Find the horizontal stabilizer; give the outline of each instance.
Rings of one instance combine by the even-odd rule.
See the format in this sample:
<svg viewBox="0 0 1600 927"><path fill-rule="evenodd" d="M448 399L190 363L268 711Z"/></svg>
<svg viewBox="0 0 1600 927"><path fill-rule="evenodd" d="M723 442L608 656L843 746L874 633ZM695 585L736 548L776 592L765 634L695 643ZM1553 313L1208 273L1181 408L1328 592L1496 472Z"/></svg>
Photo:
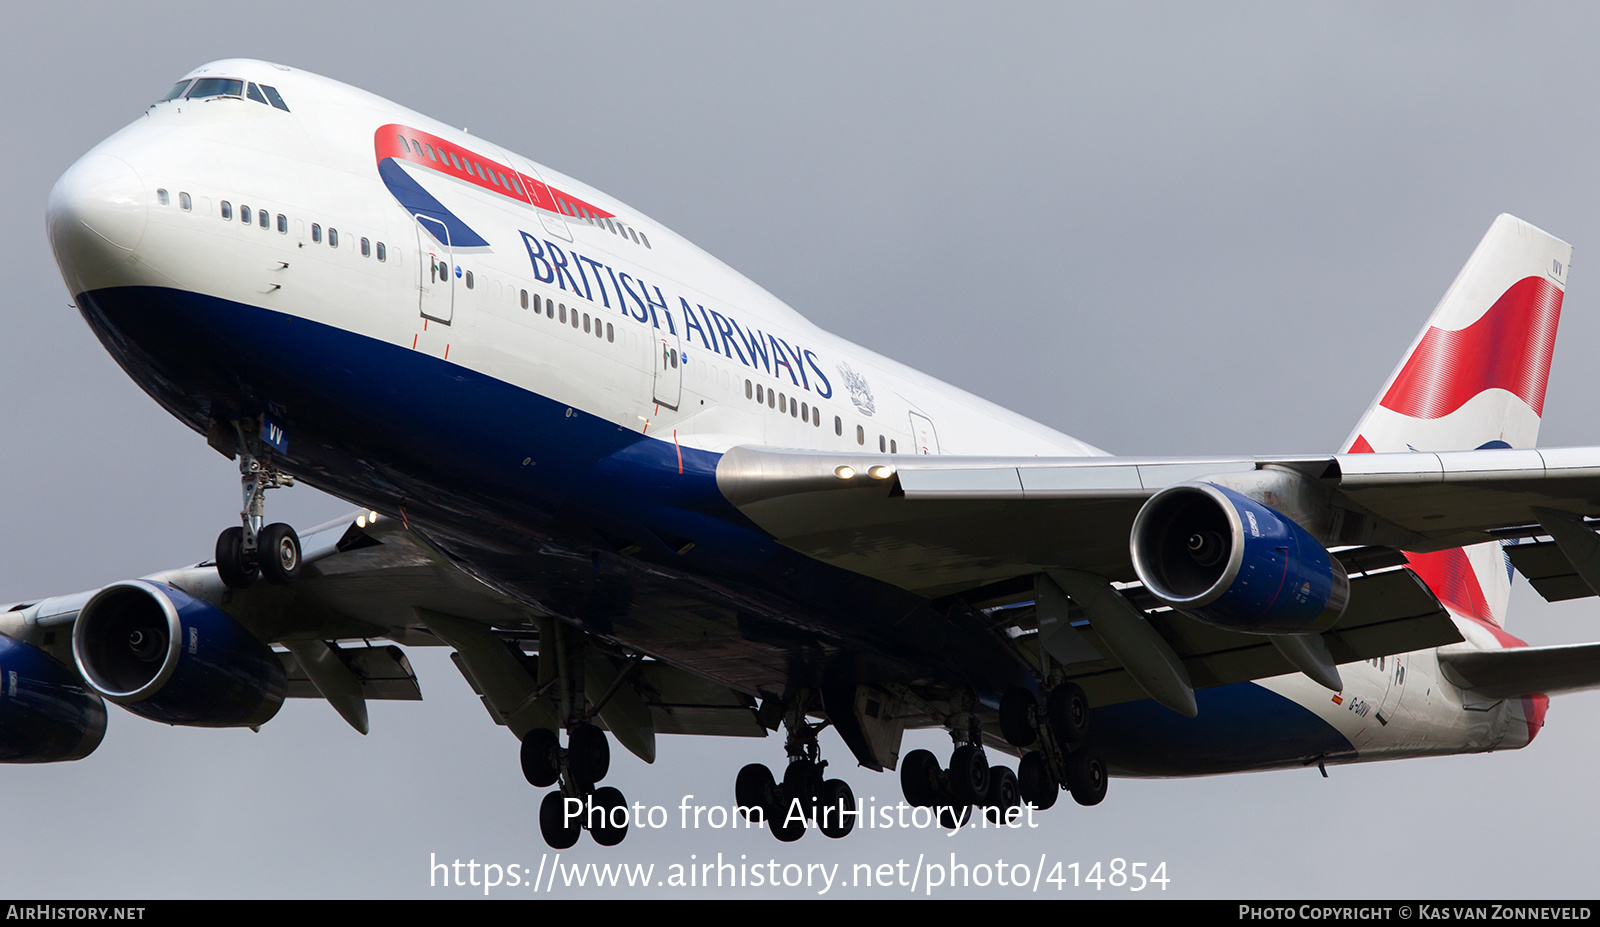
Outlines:
<svg viewBox="0 0 1600 927"><path fill-rule="evenodd" d="M1549 695L1600 688L1600 643L1488 650L1440 651L1438 657L1446 676L1453 684L1483 698L1495 699L1516 698L1539 694Z"/></svg>

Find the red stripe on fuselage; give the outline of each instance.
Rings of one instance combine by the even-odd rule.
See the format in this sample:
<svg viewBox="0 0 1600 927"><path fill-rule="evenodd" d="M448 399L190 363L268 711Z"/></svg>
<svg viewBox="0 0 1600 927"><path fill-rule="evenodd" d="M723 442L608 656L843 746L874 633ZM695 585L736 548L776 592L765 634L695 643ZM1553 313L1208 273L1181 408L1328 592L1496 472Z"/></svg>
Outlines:
<svg viewBox="0 0 1600 927"><path fill-rule="evenodd" d="M1446 416L1486 389L1500 388L1520 397L1536 414L1541 416L1563 292L1543 277L1529 276L1513 284L1481 318L1460 330L1428 329L1379 404L1401 414L1427 420Z"/></svg>
<svg viewBox="0 0 1600 927"><path fill-rule="evenodd" d="M611 213L564 192L553 188L506 165L428 133L398 124L389 124L378 129L373 137L377 162L390 158L417 165L516 201L550 211L581 218L573 209L582 208L599 218L614 217ZM488 180L476 171L480 167L495 180ZM507 178L507 186L498 182L501 177Z"/></svg>

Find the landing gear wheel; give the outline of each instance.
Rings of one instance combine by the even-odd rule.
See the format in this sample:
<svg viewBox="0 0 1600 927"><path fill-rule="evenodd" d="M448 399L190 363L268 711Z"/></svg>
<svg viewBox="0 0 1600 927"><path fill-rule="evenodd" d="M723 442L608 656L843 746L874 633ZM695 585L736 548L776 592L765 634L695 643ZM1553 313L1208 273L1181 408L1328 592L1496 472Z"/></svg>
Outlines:
<svg viewBox="0 0 1600 927"><path fill-rule="evenodd" d="M596 790L591 798L591 805L596 814L587 817L587 823L592 837L597 844L608 848L622 842L628 832L628 814L626 800L622 792L614 787L603 787Z"/></svg>
<svg viewBox="0 0 1600 927"><path fill-rule="evenodd" d="M223 530L217 540L214 557L219 576L224 584L231 589L241 590L253 585L259 577L259 571L253 561L246 558L243 552L243 528L237 526Z"/></svg>
<svg viewBox="0 0 1600 927"><path fill-rule="evenodd" d="M1080 805L1089 806L1097 804L1104 799L1108 784L1107 768L1103 759L1096 751L1082 748L1070 752L1067 761L1067 783L1073 797Z"/></svg>
<svg viewBox="0 0 1600 927"><path fill-rule="evenodd" d="M986 802L989 785L989 769L986 755L982 749L972 744L966 744L957 748L952 755L949 772L950 792L956 803L963 805L982 804Z"/></svg>
<svg viewBox="0 0 1600 927"><path fill-rule="evenodd" d="M1082 741L1087 732L1089 709L1086 696L1081 687L1067 681L1052 689L1047 700L1047 716L1053 732L1062 741L1068 744L1075 744Z"/></svg>
<svg viewBox="0 0 1600 927"><path fill-rule="evenodd" d="M940 827L947 831L952 832L957 830L964 826L970 819L972 809L972 805L941 805L938 809L938 822Z"/></svg>
<svg viewBox="0 0 1600 927"><path fill-rule="evenodd" d="M1058 783L1051 777L1043 753L1031 752L1022 757L1017 771L1019 792L1021 799L1039 810L1046 810L1053 806L1059 796L1060 789Z"/></svg>
<svg viewBox="0 0 1600 927"><path fill-rule="evenodd" d="M907 803L915 807L931 807L937 804L942 793L941 770L940 764L933 753L923 748L907 754L900 762L900 773L903 795Z"/></svg>
<svg viewBox="0 0 1600 927"><path fill-rule="evenodd" d="M736 804L740 814L747 820L751 819L751 809L759 809L763 819L770 822L777 810L780 792L777 784L769 768L762 764L748 764L739 771L735 785Z"/></svg>
<svg viewBox="0 0 1600 927"><path fill-rule="evenodd" d="M993 823L1004 824L1007 820L1007 813L1010 809L1020 807L1022 803L1017 775L1007 766L990 768L990 782L986 804L986 812Z"/></svg>
<svg viewBox="0 0 1600 927"><path fill-rule="evenodd" d="M537 787L547 787L556 783L560 773L559 763L560 749L556 732L545 728L533 728L524 738L521 745L520 757L522 769L528 782Z"/></svg>
<svg viewBox="0 0 1600 927"><path fill-rule="evenodd" d="M823 782L818 810L819 828L825 836L835 839L847 836L853 829L855 822L855 813L856 805L853 793L847 783L839 779L830 779Z"/></svg>
<svg viewBox="0 0 1600 927"><path fill-rule="evenodd" d="M802 801L797 810L795 802L800 797L791 792L787 782L788 777L786 774L786 783L781 787L778 808L769 821L773 835L779 840L786 843L796 841L804 835L806 829L804 818L807 805Z"/></svg>
<svg viewBox="0 0 1600 927"><path fill-rule="evenodd" d="M572 847L577 841L581 832L580 822L575 821L570 824L566 821L563 795L561 791L557 790L547 793L541 803L539 815L541 833L547 844L553 849L562 850Z"/></svg>
<svg viewBox="0 0 1600 927"><path fill-rule="evenodd" d="M258 537L257 557L261 574L267 581L282 585L291 584L298 576L301 568L302 554L300 542L293 528L283 523L275 523L265 527Z"/></svg>
<svg viewBox="0 0 1600 927"><path fill-rule="evenodd" d="M782 790L786 813L790 803L795 799L800 800L802 812L808 819L815 818L815 806L822 787L821 769L816 765L807 761L790 762L785 772Z"/></svg>
<svg viewBox="0 0 1600 927"><path fill-rule="evenodd" d="M580 724L568 732L568 768L575 781L581 788L586 789L603 779L609 770L609 746L605 733L593 724Z"/></svg>
<svg viewBox="0 0 1600 927"><path fill-rule="evenodd" d="M1002 697L999 706L999 717L1002 734L1010 745L1020 747L1030 747L1037 739L1038 702L1033 692L1019 687L1008 690Z"/></svg>

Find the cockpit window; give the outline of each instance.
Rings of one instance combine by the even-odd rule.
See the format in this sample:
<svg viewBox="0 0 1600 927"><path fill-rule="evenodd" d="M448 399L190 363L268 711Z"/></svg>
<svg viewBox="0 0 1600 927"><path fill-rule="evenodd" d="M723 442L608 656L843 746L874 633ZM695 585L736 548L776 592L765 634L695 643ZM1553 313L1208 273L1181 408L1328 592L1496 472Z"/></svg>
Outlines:
<svg viewBox="0 0 1600 927"><path fill-rule="evenodd" d="M264 105L268 103L255 83L248 83L247 94L248 98Z"/></svg>
<svg viewBox="0 0 1600 927"><path fill-rule="evenodd" d="M238 79L218 78L202 78L196 80L187 95L187 99L196 99L209 97L226 96L242 97L244 90L244 81Z"/></svg>
<svg viewBox="0 0 1600 927"><path fill-rule="evenodd" d="M260 88L270 102L272 106L286 112L290 111L279 93L274 87L268 85L262 84Z"/></svg>
<svg viewBox="0 0 1600 927"><path fill-rule="evenodd" d="M157 102L168 102L180 98L183 94L184 90L188 88L190 80L186 79L179 82L162 98Z"/></svg>

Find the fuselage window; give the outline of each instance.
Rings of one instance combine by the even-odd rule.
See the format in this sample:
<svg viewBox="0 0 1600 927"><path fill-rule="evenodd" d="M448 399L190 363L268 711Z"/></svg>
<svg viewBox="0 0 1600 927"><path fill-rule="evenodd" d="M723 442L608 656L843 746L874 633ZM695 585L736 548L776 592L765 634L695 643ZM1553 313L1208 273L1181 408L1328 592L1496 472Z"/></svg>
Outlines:
<svg viewBox="0 0 1600 927"><path fill-rule="evenodd" d="M415 153L420 154L422 150L422 145L414 137L411 141L412 146Z"/></svg>
<svg viewBox="0 0 1600 927"><path fill-rule="evenodd" d="M758 383L755 387L755 401L759 404L765 402L765 394L764 387Z"/></svg>
<svg viewBox="0 0 1600 927"><path fill-rule="evenodd" d="M858 425L856 430L857 434L858 445L864 445L865 441L863 425Z"/></svg>
<svg viewBox="0 0 1600 927"><path fill-rule="evenodd" d="M221 201L220 205L221 217L226 220L231 220L233 213L231 201Z"/></svg>
<svg viewBox="0 0 1600 927"><path fill-rule="evenodd" d="M776 407L777 392L768 389L767 394L767 404L771 409Z"/></svg>
<svg viewBox="0 0 1600 927"><path fill-rule="evenodd" d="M332 248L339 248L339 238L337 230L331 227L330 226L327 233L328 245Z"/></svg>
<svg viewBox="0 0 1600 927"><path fill-rule="evenodd" d="M842 420L839 416L835 416L835 431L837 436L842 436Z"/></svg>
<svg viewBox="0 0 1600 927"><path fill-rule="evenodd" d="M790 413L792 418L798 418L799 407L792 399L790 402Z"/></svg>
<svg viewBox="0 0 1600 927"><path fill-rule="evenodd" d="M582 318L583 324L583 331L588 334L591 330L590 325L590 317L588 313L584 313Z"/></svg>
<svg viewBox="0 0 1600 927"><path fill-rule="evenodd" d="M497 177L500 185L506 189L510 189L510 184L508 183L504 174L496 172Z"/></svg>
<svg viewBox="0 0 1600 927"><path fill-rule="evenodd" d="M885 436L880 434L879 439L879 445L880 453L885 453L887 450L887 444Z"/></svg>
<svg viewBox="0 0 1600 927"><path fill-rule="evenodd" d="M821 420L820 408L816 407L812 407L812 420L814 427L820 428Z"/></svg>
<svg viewBox="0 0 1600 927"><path fill-rule="evenodd" d="M523 190L515 174L513 174L510 178L512 189L520 196L526 195Z"/></svg>
<svg viewBox="0 0 1600 927"><path fill-rule="evenodd" d="M651 247L647 235L641 231L640 237L644 246L648 249L652 248Z"/></svg>
<svg viewBox="0 0 1600 927"><path fill-rule="evenodd" d="M608 322L605 327L606 329L606 339L609 343L615 341L614 326Z"/></svg>
<svg viewBox="0 0 1600 927"><path fill-rule="evenodd" d="M401 144L403 149L407 154L412 153L412 150L408 141L403 135L396 135Z"/></svg>
<svg viewBox="0 0 1600 927"><path fill-rule="evenodd" d="M247 225L252 224L252 212L250 207L246 205L240 205L240 218L242 223Z"/></svg>
<svg viewBox="0 0 1600 927"><path fill-rule="evenodd" d="M745 379L745 394L747 399L753 398L753 389L751 380Z"/></svg>
<svg viewBox="0 0 1600 927"><path fill-rule="evenodd" d="M282 234L287 234L288 230L288 220L284 214L278 214L276 220L277 230Z"/></svg>
<svg viewBox="0 0 1600 927"><path fill-rule="evenodd" d="M363 257L371 257L371 250L369 238L363 237L360 240L360 249Z"/></svg>
<svg viewBox="0 0 1600 927"><path fill-rule="evenodd" d="M539 294L535 293L532 298L533 310L536 314L543 314L542 302Z"/></svg>
<svg viewBox="0 0 1600 927"><path fill-rule="evenodd" d="M520 301L521 307L525 310L529 308L529 294L527 290L523 289L520 292Z"/></svg>
<svg viewBox="0 0 1600 927"><path fill-rule="evenodd" d="M273 87L268 85L262 84L261 89L268 98L272 106L288 113L289 109L277 90Z"/></svg>
<svg viewBox="0 0 1600 927"><path fill-rule="evenodd" d="M314 223L311 228L311 236L314 243L322 243L322 227L318 224Z"/></svg>
<svg viewBox="0 0 1600 927"><path fill-rule="evenodd" d="M474 275L472 271L467 271L465 275L465 284L467 289L474 289Z"/></svg>
<svg viewBox="0 0 1600 927"><path fill-rule="evenodd" d="M254 82L250 82L247 88L247 95L250 100L257 102L263 105L270 105Z"/></svg>
<svg viewBox="0 0 1600 927"><path fill-rule="evenodd" d="M382 262L386 262L386 248L385 243L379 241L376 246L376 252L378 261Z"/></svg>
<svg viewBox="0 0 1600 927"><path fill-rule="evenodd" d="M180 208L185 211L192 211L192 200L190 196L187 192L180 192L179 199Z"/></svg>
<svg viewBox="0 0 1600 927"><path fill-rule="evenodd" d="M258 211L258 226L263 229L269 229L271 222L271 218L267 210L262 209Z"/></svg>
<svg viewBox="0 0 1600 927"><path fill-rule="evenodd" d="M800 409L800 417L804 420L809 420L810 416L810 406L802 401Z"/></svg>
<svg viewBox="0 0 1600 927"><path fill-rule="evenodd" d="M451 163L457 170L461 170L461 163L453 152L447 151Z"/></svg>
<svg viewBox="0 0 1600 927"><path fill-rule="evenodd" d="M564 303L558 304L559 312L559 322L564 324L567 320L567 311Z"/></svg>
<svg viewBox="0 0 1600 927"><path fill-rule="evenodd" d="M578 329L580 324L579 313L575 307L571 313L570 322L571 326L575 329Z"/></svg>
<svg viewBox="0 0 1600 927"><path fill-rule="evenodd" d="M787 403L785 394L779 392L777 407L780 413L787 411Z"/></svg>
<svg viewBox="0 0 1600 927"><path fill-rule="evenodd" d="M424 152L430 160L438 161L439 160L436 156L434 150L431 145L424 143Z"/></svg>
<svg viewBox="0 0 1600 927"><path fill-rule="evenodd" d="M889 452L892 454L897 454L897 442L892 438L889 443Z"/></svg>
<svg viewBox="0 0 1600 927"><path fill-rule="evenodd" d="M636 244L639 243L639 238L637 233L633 230L629 228L629 234L630 236Z"/></svg>
<svg viewBox="0 0 1600 927"><path fill-rule="evenodd" d="M169 205L169 192L164 188L158 188L156 192L159 205L164 206Z"/></svg>

